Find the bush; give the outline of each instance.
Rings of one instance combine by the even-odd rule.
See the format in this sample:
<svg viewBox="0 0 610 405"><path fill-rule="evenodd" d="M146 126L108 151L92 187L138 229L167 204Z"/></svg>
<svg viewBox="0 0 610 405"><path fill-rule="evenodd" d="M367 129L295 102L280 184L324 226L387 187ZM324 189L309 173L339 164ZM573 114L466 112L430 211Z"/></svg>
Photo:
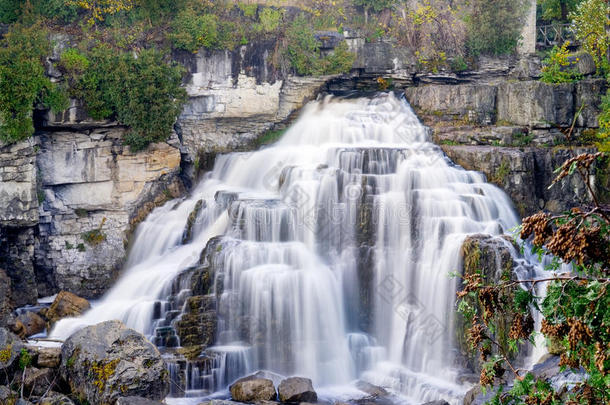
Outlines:
<svg viewBox="0 0 610 405"><path fill-rule="evenodd" d="M154 50L145 50L135 57L130 53L119 54L105 47L98 47L92 51L89 57L90 65L75 88L74 95L84 100L87 111L95 119L115 118L122 124L131 128L123 141L134 151L142 150L152 142L165 141L171 133L172 127L186 100L186 92L181 86L182 70L180 66L167 64L162 53Z"/></svg>
<svg viewBox="0 0 610 405"><path fill-rule="evenodd" d="M57 19L63 22L69 22L74 21L77 16L77 11L76 7L65 4L63 0L30 0L28 4L21 0L0 0L0 22L8 24L15 22L22 17L27 7L27 11L35 16L40 16L52 19Z"/></svg>
<svg viewBox="0 0 610 405"><path fill-rule="evenodd" d="M264 8L260 13L259 18L259 22L256 24L255 29L257 31L261 31L265 33L269 33L273 32L277 30L280 24L282 17L282 11L269 8Z"/></svg>
<svg viewBox="0 0 610 405"><path fill-rule="evenodd" d="M472 56L477 56L481 54L500 55L509 54L513 52L518 44L526 8L524 0L496 0L492 1L484 0L473 0L470 12L466 19L467 29L467 47Z"/></svg>
<svg viewBox="0 0 610 405"><path fill-rule="evenodd" d="M349 51L348 46L346 42L341 42L335 49L333 53L325 58L321 62L321 72L324 74L337 74L349 72L353 66L355 59L355 54Z"/></svg>
<svg viewBox="0 0 610 405"><path fill-rule="evenodd" d="M188 9L179 13L172 25L172 32L168 35L175 48L195 52L202 47L210 49L216 49L219 45L218 22L218 17L212 14L196 15L193 10Z"/></svg>
<svg viewBox="0 0 610 405"><path fill-rule="evenodd" d="M312 28L304 16L298 16L289 26L286 32L286 45L283 53L298 75L311 75L319 72L319 44L315 36Z"/></svg>
<svg viewBox="0 0 610 405"><path fill-rule="evenodd" d="M371 9L376 12L379 12L392 7L397 3L397 0L354 0L354 5L363 7L366 9Z"/></svg>
<svg viewBox="0 0 610 405"><path fill-rule="evenodd" d="M39 24L28 28L20 24L14 24L0 43L0 140L7 142L14 142L28 138L34 133L32 114L35 104L40 103L56 111L65 109L67 105L67 99L60 89L46 77L43 61L50 51L50 44L48 40L46 31Z"/></svg>
<svg viewBox="0 0 610 405"><path fill-rule="evenodd" d="M569 52L567 48L570 42L566 42L560 47L555 46L550 53L548 58L546 58L543 62L541 81L548 83L570 83L581 79L581 75L572 68L572 63L568 60Z"/></svg>
<svg viewBox="0 0 610 405"><path fill-rule="evenodd" d="M578 5L575 12L570 15L573 19L573 26L576 39L582 42L582 48L587 52L593 56L599 73L604 74L610 73L610 65L607 59L607 51L610 44L610 39L607 34L606 29L606 25L610 24L609 18L610 12L610 4L604 0L585 0Z"/></svg>

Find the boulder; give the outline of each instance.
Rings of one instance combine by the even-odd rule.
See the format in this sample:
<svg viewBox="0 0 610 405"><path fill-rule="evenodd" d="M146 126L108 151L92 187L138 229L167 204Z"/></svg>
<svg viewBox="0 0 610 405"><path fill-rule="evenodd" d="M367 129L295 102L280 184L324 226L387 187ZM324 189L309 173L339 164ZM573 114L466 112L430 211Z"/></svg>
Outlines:
<svg viewBox="0 0 610 405"><path fill-rule="evenodd" d="M128 328L119 321L107 321L81 330L67 339L62 348L61 374L71 387L73 395L86 399L92 405L99 405L113 403L120 397L139 396L155 400L164 399L169 390L169 378L165 363L156 347L141 334Z"/></svg>
<svg viewBox="0 0 610 405"><path fill-rule="evenodd" d="M54 389L57 382L57 374L56 370L45 368L27 367L22 375L18 375L17 384L23 384L24 392L30 395L41 396L49 389Z"/></svg>
<svg viewBox="0 0 610 405"><path fill-rule="evenodd" d="M297 377L292 377L284 380L280 383L278 388L279 398L281 402L297 403L306 402L317 402L317 394L314 389L311 380L307 378Z"/></svg>
<svg viewBox="0 0 610 405"><path fill-rule="evenodd" d="M231 398L236 401L250 403L261 401L272 401L276 399L276 391L272 380L255 376L250 376L238 380L230 386Z"/></svg>
<svg viewBox="0 0 610 405"><path fill-rule="evenodd" d="M23 313L17 317L16 326L21 322L22 327L19 328L21 333L19 337L23 338L41 333L45 330L46 326L46 322L37 312L28 311Z"/></svg>
<svg viewBox="0 0 610 405"><path fill-rule="evenodd" d="M48 320L49 326L49 330L58 320L68 317L78 317L90 308L90 304L87 300L67 291L62 291L57 296L54 301L44 315L45 315Z"/></svg>
<svg viewBox="0 0 610 405"><path fill-rule="evenodd" d="M61 347L44 347L38 349L37 363L36 363L38 367L55 368L59 367L61 358Z"/></svg>
<svg viewBox="0 0 610 405"><path fill-rule="evenodd" d="M122 397L117 399L116 405L164 405L163 402L149 399L148 398L132 396L133 397Z"/></svg>
<svg viewBox="0 0 610 405"><path fill-rule="evenodd" d="M74 402L70 398L63 394L51 391L39 401L39 405L74 405Z"/></svg>
<svg viewBox="0 0 610 405"><path fill-rule="evenodd" d="M20 355L21 349L25 347L19 337L6 329L0 327L0 369L3 373L0 373L0 382L4 376L4 372L6 372L10 371L17 361Z"/></svg>
<svg viewBox="0 0 610 405"><path fill-rule="evenodd" d="M594 58L590 54L586 52L582 52L568 58L569 61L575 65L575 69L582 75L591 75L595 73L597 69Z"/></svg>
<svg viewBox="0 0 610 405"><path fill-rule="evenodd" d="M356 383L356 388L366 393L371 396L376 397L383 397L389 395L388 391L382 387L377 386L361 380Z"/></svg>

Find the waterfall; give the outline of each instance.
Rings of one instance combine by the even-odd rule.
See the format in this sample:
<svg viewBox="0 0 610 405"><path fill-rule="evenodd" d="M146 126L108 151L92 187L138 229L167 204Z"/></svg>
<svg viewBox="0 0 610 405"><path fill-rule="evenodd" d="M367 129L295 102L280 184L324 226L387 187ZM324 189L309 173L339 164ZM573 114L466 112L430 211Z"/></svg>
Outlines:
<svg viewBox="0 0 610 405"><path fill-rule="evenodd" d="M467 235L478 233L501 235L518 224L510 199L499 189L485 181L484 175L457 167L436 146L407 103L388 93L369 99L339 99L330 97L308 104L299 119L276 144L253 153L235 153L218 156L214 167L186 199L170 202L154 211L138 228L122 278L94 307L80 318L60 321L51 333L54 338L66 338L81 327L116 318L152 338L162 325L155 314L161 304L168 310L180 310L181 299L165 301L179 276L198 264L202 252L212 237L220 236L205 261L214 271L218 322L215 345L205 351L213 360L209 377L189 369L189 374L213 391L225 389L235 378L260 370L281 375L298 375L311 378L320 392L332 392L359 379L389 388L407 402L419 403L443 398L457 405L468 388L461 381L454 341L455 294L458 282L448 276L460 267L460 246ZM184 232L192 212L197 212L191 239L184 243Z"/></svg>

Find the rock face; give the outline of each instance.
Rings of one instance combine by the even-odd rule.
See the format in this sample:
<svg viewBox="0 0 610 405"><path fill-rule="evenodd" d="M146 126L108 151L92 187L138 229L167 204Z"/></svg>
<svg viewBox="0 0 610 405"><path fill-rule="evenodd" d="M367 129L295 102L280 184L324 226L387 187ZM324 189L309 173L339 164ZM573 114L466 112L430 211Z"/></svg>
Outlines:
<svg viewBox="0 0 610 405"><path fill-rule="evenodd" d="M473 235L466 238L462 245L461 252L463 267L463 275L469 275L481 271L486 283L499 282L505 273L512 274L516 264L512 257L516 251L511 241L502 237L495 237L488 235ZM459 348L466 361L469 368L477 373L481 370L481 361L476 354L471 353L469 346L466 340L467 334L463 320L458 319L456 333ZM514 319L510 318L496 319L497 327L495 339L507 349L508 334ZM501 293L499 297L500 302L513 302L513 297L509 294ZM494 347L492 353L497 353L498 349Z"/></svg>
<svg viewBox="0 0 610 405"><path fill-rule="evenodd" d="M292 377L282 381L278 387L279 401L287 403L299 403L306 402L313 403L317 402L317 394L314 389L310 379L298 377Z"/></svg>
<svg viewBox="0 0 610 405"><path fill-rule="evenodd" d="M68 317L76 317L82 314L90 308L90 304L87 300L76 295L62 290L57 296L49 308L44 314L48 320L50 329L58 320Z"/></svg>
<svg viewBox="0 0 610 405"><path fill-rule="evenodd" d="M11 301L11 280L6 274L4 270L0 269L0 327L5 327L11 322L12 318L12 310L14 306Z"/></svg>
<svg viewBox="0 0 610 405"><path fill-rule="evenodd" d="M249 376L236 381L230 388L231 396L234 401L250 403L260 401L272 401L276 399L276 391L272 380L258 377L256 376Z"/></svg>
<svg viewBox="0 0 610 405"><path fill-rule="evenodd" d="M576 206L591 202L585 186L578 177L568 177L549 189L555 176L552 172L571 156L594 151L589 148L525 148L482 146L452 145L442 145L442 149L452 161L468 170L473 170L483 172L489 181L497 185L508 193L521 216L528 216L540 210L547 210L553 212L562 212Z"/></svg>
<svg viewBox="0 0 610 405"><path fill-rule="evenodd" d="M61 374L71 387L73 394L84 398L92 405L112 403L119 397L139 396L157 400L163 399L169 391L169 376L164 362L158 350L140 334L126 327L118 321L108 321L79 331L66 340L62 350Z"/></svg>

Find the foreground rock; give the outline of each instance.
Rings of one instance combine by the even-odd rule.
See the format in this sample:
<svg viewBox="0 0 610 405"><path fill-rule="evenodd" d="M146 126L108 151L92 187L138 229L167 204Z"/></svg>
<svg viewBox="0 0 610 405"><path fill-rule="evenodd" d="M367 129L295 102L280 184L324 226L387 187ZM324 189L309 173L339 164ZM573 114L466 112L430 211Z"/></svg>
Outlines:
<svg viewBox="0 0 610 405"><path fill-rule="evenodd" d="M163 402L141 397L125 397L123 398L119 398L116 403L115 405L163 405Z"/></svg>
<svg viewBox="0 0 610 405"><path fill-rule="evenodd" d="M249 376L236 381L230 388L232 399L239 402L245 402L249 403L261 401L272 401L276 399L276 391L272 380L255 376Z"/></svg>
<svg viewBox="0 0 610 405"><path fill-rule="evenodd" d="M7 375L8 377L9 372L16 364L20 355L21 349L24 347L19 337L4 328L0 328L0 384Z"/></svg>
<svg viewBox="0 0 610 405"><path fill-rule="evenodd" d="M87 300L69 292L63 291L59 293L50 307L44 314L48 318L49 330L58 320L68 317L76 317L82 314L90 308L90 304Z"/></svg>
<svg viewBox="0 0 610 405"><path fill-rule="evenodd" d="M45 330L46 326L45 320L39 315L35 312L27 311L17 317L15 324L15 328L13 331L23 338L41 333Z"/></svg>
<svg viewBox="0 0 610 405"><path fill-rule="evenodd" d="M311 379L296 377L292 377L282 381L278 388L279 398L281 402L298 403L305 402L309 402L313 403L317 402L317 394L314 390Z"/></svg>
<svg viewBox="0 0 610 405"><path fill-rule="evenodd" d="M161 401L169 392L169 376L164 362L158 350L144 336L133 330L129 329L119 321L108 321L84 329L71 336L65 343L62 349L61 374L71 387L73 395L85 399L92 405L99 405L113 403L120 397L138 396Z"/></svg>

